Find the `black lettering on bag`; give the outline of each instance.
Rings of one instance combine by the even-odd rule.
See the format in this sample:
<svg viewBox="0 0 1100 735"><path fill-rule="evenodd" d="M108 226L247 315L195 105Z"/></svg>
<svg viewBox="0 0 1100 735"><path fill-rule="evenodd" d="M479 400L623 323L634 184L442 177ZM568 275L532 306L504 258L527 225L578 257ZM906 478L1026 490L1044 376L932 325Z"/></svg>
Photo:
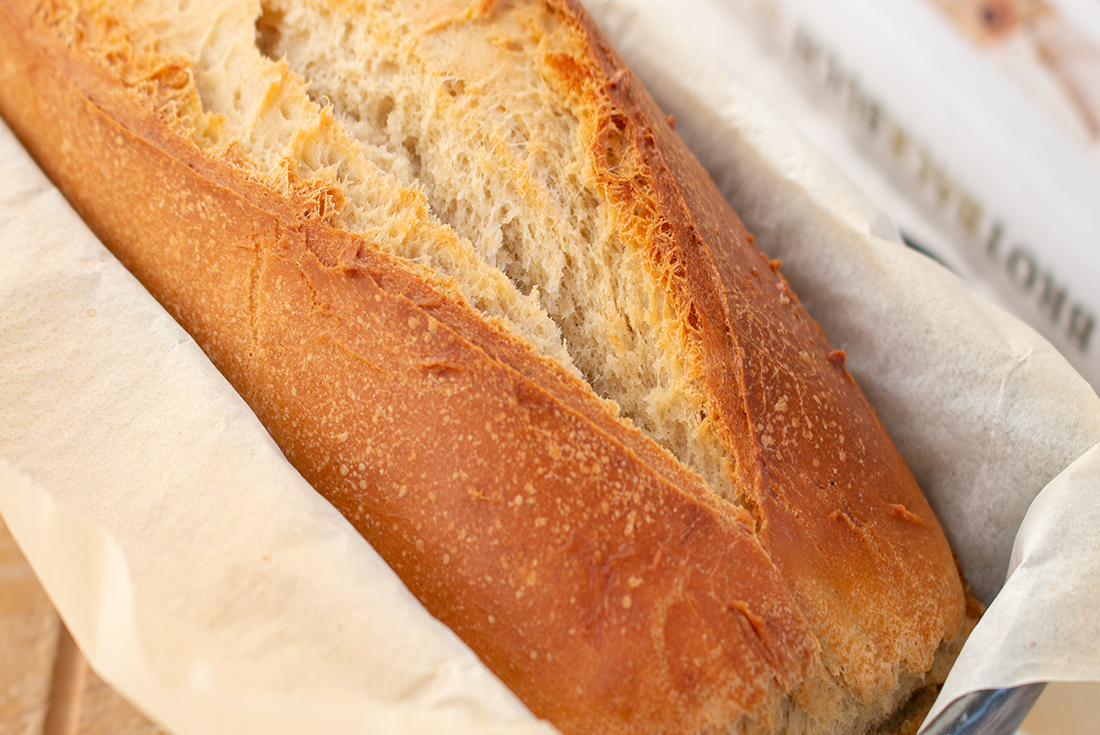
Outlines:
<svg viewBox="0 0 1100 735"><path fill-rule="evenodd" d="M1091 337L1095 327L1095 317L1078 304L1071 311L1068 329L1068 336L1084 354L1088 349Z"/></svg>
<svg viewBox="0 0 1100 735"><path fill-rule="evenodd" d="M1038 278L1039 271L1035 258L1028 253L1023 247L1017 246L1009 255L1006 261L1005 268L1012 282L1026 292L1031 292Z"/></svg>

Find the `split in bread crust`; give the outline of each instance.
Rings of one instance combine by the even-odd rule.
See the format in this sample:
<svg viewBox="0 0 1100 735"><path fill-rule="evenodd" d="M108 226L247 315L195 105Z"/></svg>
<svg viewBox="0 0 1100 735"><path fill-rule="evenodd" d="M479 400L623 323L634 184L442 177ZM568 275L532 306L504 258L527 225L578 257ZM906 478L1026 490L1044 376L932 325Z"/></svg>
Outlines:
<svg viewBox="0 0 1100 735"><path fill-rule="evenodd" d="M453 628L538 713L570 732L858 732L920 724L904 704L915 690L941 682L964 625L964 597L949 547L910 474L828 342L643 90L574 2L142 2L1 0L0 110L101 237L186 327L254 408L296 467L362 531L433 613Z"/></svg>

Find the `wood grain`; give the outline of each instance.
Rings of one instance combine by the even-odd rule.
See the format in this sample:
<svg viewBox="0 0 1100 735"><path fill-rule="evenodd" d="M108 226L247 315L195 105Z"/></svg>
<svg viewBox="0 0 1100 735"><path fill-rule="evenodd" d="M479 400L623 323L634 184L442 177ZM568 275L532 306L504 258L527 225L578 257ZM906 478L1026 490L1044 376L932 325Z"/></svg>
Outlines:
<svg viewBox="0 0 1100 735"><path fill-rule="evenodd" d="M0 735L169 735L117 694L92 671L64 626L4 524L0 520Z"/></svg>

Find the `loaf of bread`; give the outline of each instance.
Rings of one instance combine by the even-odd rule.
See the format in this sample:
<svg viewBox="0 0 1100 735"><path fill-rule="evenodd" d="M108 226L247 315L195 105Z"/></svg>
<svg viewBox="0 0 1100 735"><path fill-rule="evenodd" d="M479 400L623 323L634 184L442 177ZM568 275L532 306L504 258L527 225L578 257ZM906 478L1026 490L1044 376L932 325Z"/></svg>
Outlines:
<svg viewBox="0 0 1100 735"><path fill-rule="evenodd" d="M104 242L186 328L257 413L294 466L360 530L433 614L452 628L535 712L568 733L831 733L912 732L946 673L969 623L963 586L944 536L907 468L833 349L660 112L574 0L172 0L0 0L0 112Z"/></svg>

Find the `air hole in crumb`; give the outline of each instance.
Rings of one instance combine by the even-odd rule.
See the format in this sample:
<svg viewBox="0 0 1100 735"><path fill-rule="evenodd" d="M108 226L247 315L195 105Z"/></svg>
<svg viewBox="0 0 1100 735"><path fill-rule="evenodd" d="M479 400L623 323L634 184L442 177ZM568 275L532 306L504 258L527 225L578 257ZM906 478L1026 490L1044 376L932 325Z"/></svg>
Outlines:
<svg viewBox="0 0 1100 735"><path fill-rule="evenodd" d="M447 79L442 84L443 91L452 98L457 98L465 95L465 82L461 79Z"/></svg>
<svg viewBox="0 0 1100 735"><path fill-rule="evenodd" d="M278 60L282 55L279 50L282 39L282 31L285 15L282 11L275 10L266 5L261 5L261 13L255 24L255 43L261 54L272 60Z"/></svg>
<svg viewBox="0 0 1100 735"><path fill-rule="evenodd" d="M686 317L687 323L692 331L699 331L699 316L694 303L693 303L688 306Z"/></svg>
<svg viewBox="0 0 1100 735"><path fill-rule="evenodd" d="M402 146L409 158L413 174L416 178L420 178L422 169L422 160L419 151L419 139L414 136L408 136L402 142Z"/></svg>
<svg viewBox="0 0 1100 735"><path fill-rule="evenodd" d="M496 265L509 279L518 290L525 295L530 295L533 285L532 279L523 266L520 255L523 251L524 234L522 224L513 218L503 222L501 226L502 243L500 249L496 255Z"/></svg>
<svg viewBox="0 0 1100 735"><path fill-rule="evenodd" d="M387 127L390 115L395 108L395 101L392 96L386 95L379 100L373 111L373 121L376 129L382 130Z"/></svg>
<svg viewBox="0 0 1100 735"><path fill-rule="evenodd" d="M607 128L604 140L605 165L606 169L612 172L616 172L622 165L627 147L627 140L621 129L616 126Z"/></svg>

